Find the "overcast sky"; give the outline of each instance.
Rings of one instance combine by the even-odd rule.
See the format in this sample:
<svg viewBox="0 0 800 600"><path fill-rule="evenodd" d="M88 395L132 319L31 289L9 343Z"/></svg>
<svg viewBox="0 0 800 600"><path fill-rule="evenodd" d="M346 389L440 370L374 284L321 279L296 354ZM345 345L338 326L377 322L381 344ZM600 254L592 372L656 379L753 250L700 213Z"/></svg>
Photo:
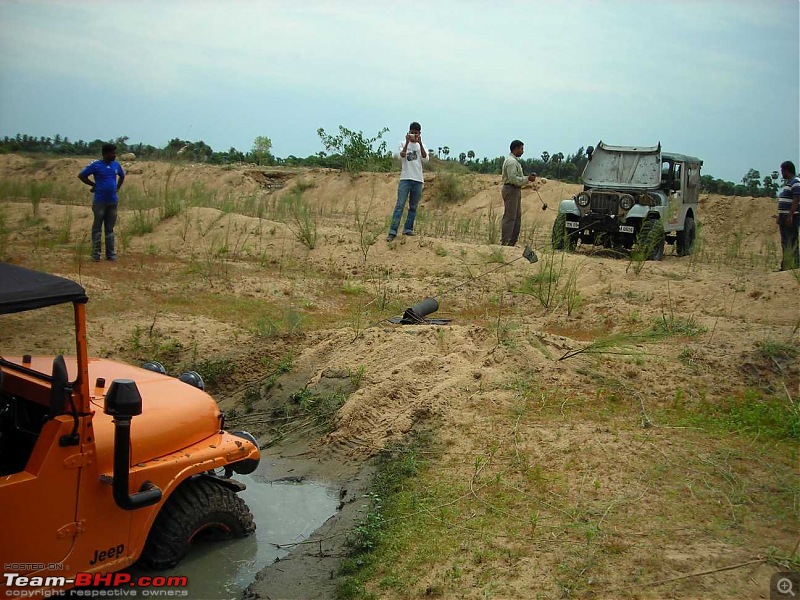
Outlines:
<svg viewBox="0 0 800 600"><path fill-rule="evenodd" d="M335 132L339 124L372 136L385 126L391 147L400 141L412 119L422 123L424 140L434 147L449 146L452 157L472 149L479 158L506 155L511 139L523 139L527 157L562 151L565 155L601 140L614 145L654 145L660 141L666 150L702 157L704 173L737 182L751 166L766 175L788 159L800 164L800 3L796 0L529 0L361 1L220 0L0 1L0 135L64 136L87 141L120 137L162 147L172 138L202 140L217 150L250 150L255 136L270 136L276 156L307 156L323 149L316 129Z"/></svg>

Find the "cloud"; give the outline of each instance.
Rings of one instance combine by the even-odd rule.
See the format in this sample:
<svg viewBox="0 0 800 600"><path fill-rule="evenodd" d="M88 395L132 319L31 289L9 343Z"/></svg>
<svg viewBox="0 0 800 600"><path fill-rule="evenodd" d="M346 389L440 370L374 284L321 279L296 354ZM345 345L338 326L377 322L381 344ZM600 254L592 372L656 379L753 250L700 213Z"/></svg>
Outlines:
<svg viewBox="0 0 800 600"><path fill-rule="evenodd" d="M587 143L587 136L613 137L620 143L640 143L669 134L689 154L700 130L707 139L727 140L712 147L723 157L733 152L728 136L732 126L776 136L798 124L798 5L796 0L771 0L757 4L743 0L668 0L650 4L632 0L488 3L481 0L385 3L362 0L289 3L277 0L228 2L175 0L104 3L75 0L11 2L0 0L4 36L0 40L0 86L38 91L57 81L63 102L85 101L89 89L97 106L114 101L123 120L145 131L163 131L163 139L183 134L191 123L197 135L213 131L219 146L249 144L255 135L271 135L276 151L304 155L317 150L316 128L342 125L370 132L413 115L453 148L458 143L484 155L506 147L509 132L531 133L552 152ZM46 123L51 116L17 94L4 93L0 123ZM778 141L775 153L797 155L795 140ZM777 129L771 125L778 114L783 118Z"/></svg>

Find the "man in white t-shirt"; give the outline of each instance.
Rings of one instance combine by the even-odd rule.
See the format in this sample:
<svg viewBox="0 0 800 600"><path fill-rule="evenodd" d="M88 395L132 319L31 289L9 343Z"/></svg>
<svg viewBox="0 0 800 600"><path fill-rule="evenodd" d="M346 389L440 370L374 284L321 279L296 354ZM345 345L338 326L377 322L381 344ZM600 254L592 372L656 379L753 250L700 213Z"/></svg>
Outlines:
<svg viewBox="0 0 800 600"><path fill-rule="evenodd" d="M408 210L403 230L403 234L407 236L414 236L413 228L417 209L422 193L424 180L422 162L427 162L429 158L421 138L421 125L416 122L412 122L409 127L409 132L405 137L404 142L400 144L396 154L402 161L400 180L398 186L397 200L387 238L387 242L391 242L396 238L402 215L407 200L408 202Z"/></svg>

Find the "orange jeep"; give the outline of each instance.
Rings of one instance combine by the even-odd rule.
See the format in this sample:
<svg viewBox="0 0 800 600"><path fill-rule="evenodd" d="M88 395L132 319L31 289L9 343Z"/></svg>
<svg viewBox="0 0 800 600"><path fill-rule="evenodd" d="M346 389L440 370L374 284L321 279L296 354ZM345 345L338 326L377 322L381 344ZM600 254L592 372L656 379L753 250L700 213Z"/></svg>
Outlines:
<svg viewBox="0 0 800 600"><path fill-rule="evenodd" d="M10 588L26 587L25 596L73 587L75 573L112 573L137 562L154 570L174 567L187 553L192 541L246 536L256 529L251 513L238 494L245 486L229 477L234 473L252 473L261 459L255 439L246 432L224 432L224 417L213 398L204 392L201 378L193 371L177 379L156 371L88 357L86 334L86 292L77 282L0 262L0 332L9 330L8 314L69 303L73 306L76 356L6 356L0 347L0 540L0 597L13 593Z"/></svg>

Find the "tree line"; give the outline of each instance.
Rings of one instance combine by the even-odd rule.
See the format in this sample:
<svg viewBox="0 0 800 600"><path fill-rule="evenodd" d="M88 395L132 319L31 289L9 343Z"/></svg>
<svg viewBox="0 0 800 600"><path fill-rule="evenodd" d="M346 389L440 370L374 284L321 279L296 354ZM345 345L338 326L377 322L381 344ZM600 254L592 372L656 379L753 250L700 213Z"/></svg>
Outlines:
<svg viewBox="0 0 800 600"><path fill-rule="evenodd" d="M369 171L387 172L396 167L383 136L389 130L385 127L372 137L339 125L338 133L330 134L320 127L317 131L324 149L307 157L288 156L279 158L272 153L272 141L266 136L257 136L250 151L242 151L231 146L227 151L216 151L203 141L193 141L173 138L162 148L147 144L129 142L128 135L109 140L71 141L68 137L57 134L53 137L35 136L24 134L3 137L0 141L0 153L36 153L69 156L100 156L103 143L116 143L118 155L130 152L140 159L155 160L182 160L215 164L247 163L256 165L324 167L352 172ZM539 158L520 158L525 173L535 173L539 176L577 184L588 160L584 146L570 154L542 152ZM751 167L739 183L721 180L710 175L701 175L701 192L733 196L775 197L780 186L777 170L763 177ZM499 174L506 156L477 158L473 149L452 156L448 145L429 149L435 166L437 162L455 165L465 173Z"/></svg>

